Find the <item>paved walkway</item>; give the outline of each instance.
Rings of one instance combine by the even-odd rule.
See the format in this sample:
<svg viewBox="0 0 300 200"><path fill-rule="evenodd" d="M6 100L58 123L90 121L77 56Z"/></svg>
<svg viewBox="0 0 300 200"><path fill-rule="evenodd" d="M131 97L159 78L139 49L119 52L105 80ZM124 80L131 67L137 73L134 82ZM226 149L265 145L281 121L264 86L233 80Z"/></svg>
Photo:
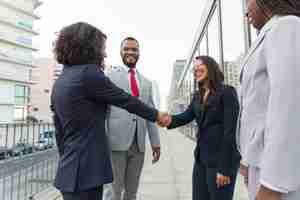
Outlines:
<svg viewBox="0 0 300 200"><path fill-rule="evenodd" d="M164 131L161 138L162 148L162 156L160 162L154 165L151 162L151 155L148 154L143 173L139 194L140 200L191 200L192 196L192 179L191 181L193 164L193 152L195 145L195 143L175 130L173 131ZM241 177L239 177L238 183L235 194L235 200L247 200L245 187L241 181Z"/></svg>
<svg viewBox="0 0 300 200"><path fill-rule="evenodd" d="M139 189L138 200L191 200L192 188L191 182L193 162L193 151L195 143L175 130L173 131L166 131L162 130L162 135L161 139L162 147L162 156L160 162L153 165L151 161L151 152L149 149L147 154L140 187ZM245 188L241 182L241 178L239 176L234 199L235 200L247 200ZM46 198L47 194L41 196L43 200L49 199L50 200L54 200L53 196L57 197L57 193L52 190L51 197Z"/></svg>

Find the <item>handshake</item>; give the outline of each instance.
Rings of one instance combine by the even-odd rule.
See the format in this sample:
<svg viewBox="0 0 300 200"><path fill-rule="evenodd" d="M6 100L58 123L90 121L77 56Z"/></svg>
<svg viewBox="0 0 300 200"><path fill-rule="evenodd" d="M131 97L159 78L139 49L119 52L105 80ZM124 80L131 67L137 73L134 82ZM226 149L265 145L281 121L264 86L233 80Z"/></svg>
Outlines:
<svg viewBox="0 0 300 200"><path fill-rule="evenodd" d="M157 123L160 127L167 127L171 124L172 120L172 116L167 113L163 112L159 112L158 114Z"/></svg>

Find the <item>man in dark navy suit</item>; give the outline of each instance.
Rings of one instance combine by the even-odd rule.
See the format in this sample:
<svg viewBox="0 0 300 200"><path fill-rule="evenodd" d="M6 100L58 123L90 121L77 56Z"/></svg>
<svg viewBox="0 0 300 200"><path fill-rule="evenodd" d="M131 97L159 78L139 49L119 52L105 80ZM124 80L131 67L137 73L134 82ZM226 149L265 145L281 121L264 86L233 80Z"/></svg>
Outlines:
<svg viewBox="0 0 300 200"><path fill-rule="evenodd" d="M54 122L56 129L56 137L60 158L55 182L55 186L62 192L64 200L95 200L102 199L103 184L112 182L113 178L110 157L110 151L105 130L106 111L109 104L120 107L153 122L163 118L166 114L160 113L156 110L147 106L136 98L131 96L116 86L104 75L103 71L105 52L105 43L106 37L100 30L86 23L76 23L63 29L60 33L56 43L54 51L58 62L65 66L61 75L54 85L51 98L51 107L54 113Z"/></svg>

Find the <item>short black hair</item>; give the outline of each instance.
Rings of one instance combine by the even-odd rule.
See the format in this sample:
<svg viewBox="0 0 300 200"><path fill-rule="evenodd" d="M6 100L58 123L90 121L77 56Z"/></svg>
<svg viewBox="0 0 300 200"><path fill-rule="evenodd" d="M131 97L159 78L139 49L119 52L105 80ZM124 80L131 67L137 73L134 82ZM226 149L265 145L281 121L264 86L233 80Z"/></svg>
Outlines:
<svg viewBox="0 0 300 200"><path fill-rule="evenodd" d="M105 55L104 49L105 45L106 35L99 30L95 27L89 24L83 22L79 22L68 26L63 28L59 33L58 38L55 43L54 51L56 59L60 64L67 65L96 64L103 68L104 59Z"/></svg>
<svg viewBox="0 0 300 200"><path fill-rule="evenodd" d="M139 47L139 43L137 39L131 36L124 38L121 43L121 49L123 45L125 41L131 40L129 41L135 41L138 45Z"/></svg>
<svg viewBox="0 0 300 200"><path fill-rule="evenodd" d="M300 1L298 0L256 0L258 5L264 9L266 9L271 12L272 15L282 15L280 16L289 15L294 15L300 17Z"/></svg>

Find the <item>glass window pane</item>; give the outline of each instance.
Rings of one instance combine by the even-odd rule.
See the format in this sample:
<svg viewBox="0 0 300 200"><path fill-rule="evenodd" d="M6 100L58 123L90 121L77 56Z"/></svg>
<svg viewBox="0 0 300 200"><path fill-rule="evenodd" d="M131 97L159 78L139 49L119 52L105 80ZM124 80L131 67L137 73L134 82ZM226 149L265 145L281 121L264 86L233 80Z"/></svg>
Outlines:
<svg viewBox="0 0 300 200"><path fill-rule="evenodd" d="M206 32L202 39L200 45L200 55L208 55L207 50L207 37Z"/></svg>
<svg viewBox="0 0 300 200"><path fill-rule="evenodd" d="M243 8L242 1L238 0L232 0L232 4L229 4L224 1L221 2L222 14L222 21L223 43L224 67L224 71L225 79L227 83L236 87L239 85L239 75L240 62L243 57L245 49L244 36L244 23Z"/></svg>
<svg viewBox="0 0 300 200"><path fill-rule="evenodd" d="M14 110L14 119L17 120L23 120L24 118L24 108L22 107L16 107Z"/></svg>
<svg viewBox="0 0 300 200"><path fill-rule="evenodd" d="M222 10L222 20L223 38L224 52L223 50L224 57L224 61L232 61L236 60L238 56L242 55L244 52L245 47L244 46L244 28L243 26L244 20L242 9L242 1L238 0L232 0L232 4L229 4L223 1L221 2Z"/></svg>
<svg viewBox="0 0 300 200"><path fill-rule="evenodd" d="M15 97L15 104L18 105L24 105L25 103L25 98L23 97Z"/></svg>
<svg viewBox="0 0 300 200"><path fill-rule="evenodd" d="M213 57L219 64L220 62L220 56L219 39L219 29L218 25L219 25L217 9L216 9L212 17L208 26L208 52L209 56Z"/></svg>
<svg viewBox="0 0 300 200"><path fill-rule="evenodd" d="M25 92L25 86L17 85L15 87L15 96L18 97L24 97L26 95Z"/></svg>

